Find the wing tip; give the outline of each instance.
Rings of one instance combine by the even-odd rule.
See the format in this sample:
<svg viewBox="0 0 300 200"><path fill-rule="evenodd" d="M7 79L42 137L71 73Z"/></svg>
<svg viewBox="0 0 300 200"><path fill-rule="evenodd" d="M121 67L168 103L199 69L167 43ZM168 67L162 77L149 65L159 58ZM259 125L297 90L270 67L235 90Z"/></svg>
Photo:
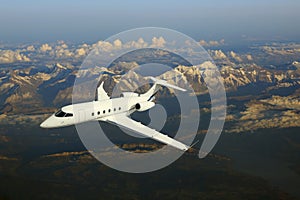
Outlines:
<svg viewBox="0 0 300 200"><path fill-rule="evenodd" d="M104 81L102 81L99 86L99 87L103 88L104 85Z"/></svg>

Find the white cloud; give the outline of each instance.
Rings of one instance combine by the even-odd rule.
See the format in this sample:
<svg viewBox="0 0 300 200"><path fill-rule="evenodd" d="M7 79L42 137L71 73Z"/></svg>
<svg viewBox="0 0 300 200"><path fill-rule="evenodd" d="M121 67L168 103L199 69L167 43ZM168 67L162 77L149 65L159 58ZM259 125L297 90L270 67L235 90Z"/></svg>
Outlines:
<svg viewBox="0 0 300 200"><path fill-rule="evenodd" d="M220 45L219 41L209 41L209 45L212 46L219 46Z"/></svg>
<svg viewBox="0 0 300 200"><path fill-rule="evenodd" d="M235 52L231 51L229 53L230 57L231 57L236 61L238 62L242 62L243 61L240 56L238 56Z"/></svg>
<svg viewBox="0 0 300 200"><path fill-rule="evenodd" d="M52 47L48 44L43 44L40 49L41 52L49 52L50 55L59 58L66 58L75 56L76 58L76 49L69 49L68 45L62 41L58 41L57 45Z"/></svg>
<svg viewBox="0 0 300 200"><path fill-rule="evenodd" d="M218 42L222 45L226 44L225 43L225 39L222 39Z"/></svg>
<svg viewBox="0 0 300 200"><path fill-rule="evenodd" d="M213 58L214 59L218 60L222 60L227 59L227 56L221 51L223 50L214 50L216 51L211 51Z"/></svg>
<svg viewBox="0 0 300 200"><path fill-rule="evenodd" d="M152 45L150 46L155 47L164 47L164 46L166 42L164 38L162 37L156 38L158 37L153 37L152 40Z"/></svg>
<svg viewBox="0 0 300 200"><path fill-rule="evenodd" d="M262 50L270 55L289 55L298 54L300 51L300 44L290 43L286 44L274 43L273 44L269 46L265 46L261 47Z"/></svg>
<svg viewBox="0 0 300 200"><path fill-rule="evenodd" d="M54 53L56 57L62 58L67 57L71 57L75 54L74 53L67 49L61 48L57 48L59 49L56 49Z"/></svg>
<svg viewBox="0 0 300 200"><path fill-rule="evenodd" d="M124 46L124 48L144 48L148 46L148 43L145 42L143 38L139 38L137 41L133 41L127 42Z"/></svg>
<svg viewBox="0 0 300 200"><path fill-rule="evenodd" d="M43 52L51 51L52 49L52 48L49 44L45 43L47 44L43 44L40 48L40 51Z"/></svg>
<svg viewBox="0 0 300 200"><path fill-rule="evenodd" d="M124 43L119 39L114 40L112 43L105 41L98 41L96 44L92 45L92 48L97 48L101 51L107 52L111 52L115 50L125 49L136 48L144 48L148 46L148 43L143 40L145 39L142 38L140 38L136 41L131 41ZM162 37L158 38L156 38L156 37L152 39L153 44L152 45L156 47L162 47L165 43L164 39Z"/></svg>
<svg viewBox="0 0 300 200"><path fill-rule="evenodd" d="M67 49L68 47L68 45L64 43L63 45L62 43L60 47L64 49Z"/></svg>
<svg viewBox="0 0 300 200"><path fill-rule="evenodd" d="M85 44L83 44L79 47L86 48L87 48L87 49L91 47L89 45L84 43Z"/></svg>
<svg viewBox="0 0 300 200"><path fill-rule="evenodd" d="M27 51L31 51L31 52L35 51L35 47L32 45L28 46L26 49Z"/></svg>
<svg viewBox="0 0 300 200"><path fill-rule="evenodd" d="M85 48L80 48L76 50L75 53L75 57L79 57L87 55L87 52Z"/></svg>
<svg viewBox="0 0 300 200"><path fill-rule="evenodd" d="M218 41L214 40L209 41L201 40L199 42L200 45L205 47L214 46L220 46L225 44L225 40L223 39L222 39Z"/></svg>
<svg viewBox="0 0 300 200"><path fill-rule="evenodd" d="M0 50L0 63L5 63L22 62L28 62L30 61L30 57L29 59L26 55L21 54L17 49L17 51L7 50Z"/></svg>
<svg viewBox="0 0 300 200"><path fill-rule="evenodd" d="M144 41L144 39L143 38L139 38L137 43L142 46L144 47L149 45Z"/></svg>
<svg viewBox="0 0 300 200"><path fill-rule="evenodd" d="M122 49L122 41L118 39L113 42L113 43L115 47L120 49L121 47Z"/></svg>
<svg viewBox="0 0 300 200"><path fill-rule="evenodd" d="M119 39L117 39L111 42L105 41L99 41L91 46L92 49L97 48L98 48L98 50L105 52L112 52L115 50L126 49L137 48L156 47L156 48L163 47L165 46L166 42L164 38L160 36L161 37L153 37L151 41L151 44L148 44L143 38L139 38L139 39L135 41L136 40L125 42L123 42Z"/></svg>
<svg viewBox="0 0 300 200"><path fill-rule="evenodd" d="M208 46L208 43L204 40L200 40L199 43L201 46Z"/></svg>
<svg viewBox="0 0 300 200"><path fill-rule="evenodd" d="M111 42L103 41L99 41L95 44L91 46L94 48L98 48L103 51L108 52L110 52L114 49L113 46L114 48L113 44L109 43Z"/></svg>
<svg viewBox="0 0 300 200"><path fill-rule="evenodd" d="M248 54L247 56L246 54L246 57L248 61L252 61L253 59L252 55Z"/></svg>

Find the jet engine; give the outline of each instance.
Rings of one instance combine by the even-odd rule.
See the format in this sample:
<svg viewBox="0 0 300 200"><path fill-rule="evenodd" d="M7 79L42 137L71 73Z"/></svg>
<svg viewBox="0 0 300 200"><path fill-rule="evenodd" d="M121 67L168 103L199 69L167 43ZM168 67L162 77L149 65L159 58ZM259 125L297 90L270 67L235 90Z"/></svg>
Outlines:
<svg viewBox="0 0 300 200"><path fill-rule="evenodd" d="M119 96L122 97L136 97L140 96L140 94L132 92L124 92Z"/></svg>
<svg viewBox="0 0 300 200"><path fill-rule="evenodd" d="M135 105L135 109L140 112L145 111L155 106L155 103L154 102L146 101L147 102L138 103Z"/></svg>

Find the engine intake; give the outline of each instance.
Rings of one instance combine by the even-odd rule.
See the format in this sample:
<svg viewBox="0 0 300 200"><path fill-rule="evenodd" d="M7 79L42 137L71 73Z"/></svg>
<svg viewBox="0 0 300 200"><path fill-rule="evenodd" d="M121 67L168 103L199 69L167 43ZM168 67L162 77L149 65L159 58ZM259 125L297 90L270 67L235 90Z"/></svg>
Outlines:
<svg viewBox="0 0 300 200"><path fill-rule="evenodd" d="M155 103L147 101L145 102L137 103L135 106L135 108L136 110L142 112L140 111L145 111L150 109L151 108L155 106Z"/></svg>
<svg viewBox="0 0 300 200"><path fill-rule="evenodd" d="M137 93L131 92L124 92L119 96L122 97L136 97L141 96Z"/></svg>
<svg viewBox="0 0 300 200"><path fill-rule="evenodd" d="M135 107L138 111L141 107L141 106L138 102L135 106Z"/></svg>

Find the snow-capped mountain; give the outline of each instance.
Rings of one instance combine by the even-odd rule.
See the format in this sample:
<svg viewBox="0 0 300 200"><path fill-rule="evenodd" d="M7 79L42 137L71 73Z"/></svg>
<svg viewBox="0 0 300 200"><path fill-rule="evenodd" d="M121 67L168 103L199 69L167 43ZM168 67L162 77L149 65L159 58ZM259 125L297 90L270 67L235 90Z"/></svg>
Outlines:
<svg viewBox="0 0 300 200"><path fill-rule="evenodd" d="M15 112L36 109L69 103L71 102L72 88L76 77L83 78L86 82L105 81L104 87L110 94L115 85L121 81L121 89L125 90L129 90L137 86L141 80L141 76L135 71L131 71L126 74L131 67L137 67L136 63L124 63L118 63L109 69L102 67L97 67L92 69L80 70L70 65L65 65L58 63L44 67L30 67L22 69L8 70L4 70L0 72L0 90L1 112ZM300 85L299 75L299 71L295 70L271 70L265 69L254 64L250 64L242 67L222 66L220 72L224 82L227 91L231 91L236 90L243 86L250 84L268 83L273 86L282 85L290 86L292 84ZM180 86L184 86L187 82L191 85L197 94L203 93L207 92L205 79L211 71L210 68L179 65L172 70L162 74L159 78L167 80L171 83ZM121 78L125 74L129 78ZM125 65L124 70L121 69Z"/></svg>

